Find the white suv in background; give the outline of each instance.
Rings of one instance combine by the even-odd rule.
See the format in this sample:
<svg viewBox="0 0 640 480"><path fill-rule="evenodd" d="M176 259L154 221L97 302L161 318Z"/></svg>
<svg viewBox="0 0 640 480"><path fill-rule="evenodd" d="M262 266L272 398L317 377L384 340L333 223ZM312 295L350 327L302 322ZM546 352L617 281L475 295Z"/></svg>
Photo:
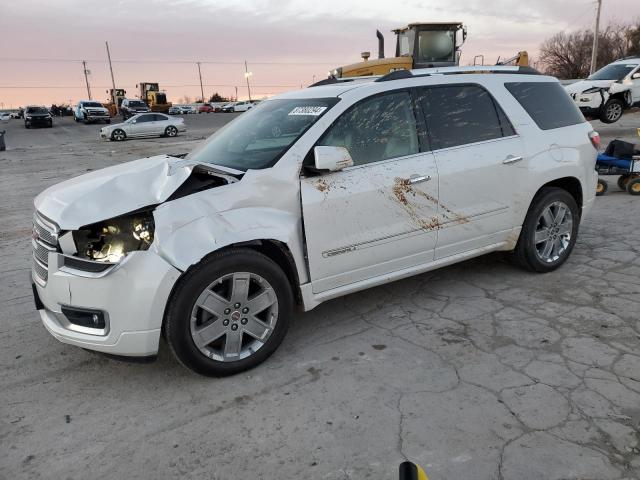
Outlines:
<svg viewBox="0 0 640 480"><path fill-rule="evenodd" d="M178 359L193 370L206 375L226 375L246 370L265 360L281 343L297 308L308 310L330 299L496 251L510 251L522 268L545 273L563 265L575 245L579 224L593 204L597 177L594 167L599 139L557 80L523 67L473 67L397 71L381 78L325 80L320 85L270 98L218 131L183 159L160 155L93 171L49 188L35 199L32 274L36 304L45 327L59 340L88 349L124 356L154 356L162 335Z"/></svg>
<svg viewBox="0 0 640 480"><path fill-rule="evenodd" d="M586 79L569 85L565 87L576 104L586 115L600 119L604 123L613 123L619 120L626 109L635 106L640 106L640 57L629 57L612 63L602 68Z"/></svg>

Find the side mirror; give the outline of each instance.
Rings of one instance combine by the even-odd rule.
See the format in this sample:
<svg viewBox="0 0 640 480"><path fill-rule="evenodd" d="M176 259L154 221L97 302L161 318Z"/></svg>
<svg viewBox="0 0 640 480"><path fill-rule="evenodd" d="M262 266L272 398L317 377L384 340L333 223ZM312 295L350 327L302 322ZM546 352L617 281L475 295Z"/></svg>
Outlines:
<svg viewBox="0 0 640 480"><path fill-rule="evenodd" d="M637 72L633 74L631 78L635 80L636 79L640 79L640 72Z"/></svg>
<svg viewBox="0 0 640 480"><path fill-rule="evenodd" d="M332 172L339 171L347 167L353 166L353 161L348 150L344 147L328 146L316 146L314 149L314 153L315 169L321 171L330 171Z"/></svg>

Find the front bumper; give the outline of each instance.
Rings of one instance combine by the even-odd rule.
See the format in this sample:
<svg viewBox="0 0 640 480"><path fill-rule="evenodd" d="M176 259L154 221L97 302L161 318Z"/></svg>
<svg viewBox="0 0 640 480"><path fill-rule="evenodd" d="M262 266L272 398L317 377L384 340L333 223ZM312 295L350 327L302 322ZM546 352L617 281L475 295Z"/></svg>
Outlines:
<svg viewBox="0 0 640 480"><path fill-rule="evenodd" d="M85 116L86 120L90 122L99 121L105 121L110 120L110 118L109 114L106 114L102 115L87 115Z"/></svg>
<svg viewBox="0 0 640 480"><path fill-rule="evenodd" d="M50 117L31 117L27 119L26 118L25 122L32 126L47 126L51 124L52 124L52 118Z"/></svg>
<svg viewBox="0 0 640 480"><path fill-rule="evenodd" d="M47 330L61 342L92 350L120 356L147 357L157 353L165 307L174 284L181 273L153 251L136 251L126 256L121 263L104 272L95 274L63 267L64 255L54 252L49 253L47 282L43 283L36 274L32 272L37 307L42 321ZM62 312L62 307L103 311L107 323L101 330L72 324Z"/></svg>

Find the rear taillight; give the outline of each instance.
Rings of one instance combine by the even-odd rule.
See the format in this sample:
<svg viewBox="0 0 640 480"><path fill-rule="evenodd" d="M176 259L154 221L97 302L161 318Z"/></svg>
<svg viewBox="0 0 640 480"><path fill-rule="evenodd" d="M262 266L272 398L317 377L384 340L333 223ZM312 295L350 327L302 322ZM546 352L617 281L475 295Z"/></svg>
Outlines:
<svg viewBox="0 0 640 480"><path fill-rule="evenodd" d="M591 142L594 148L597 150L599 149L601 141L600 142L600 137L599 133L595 131L591 131L588 135Z"/></svg>

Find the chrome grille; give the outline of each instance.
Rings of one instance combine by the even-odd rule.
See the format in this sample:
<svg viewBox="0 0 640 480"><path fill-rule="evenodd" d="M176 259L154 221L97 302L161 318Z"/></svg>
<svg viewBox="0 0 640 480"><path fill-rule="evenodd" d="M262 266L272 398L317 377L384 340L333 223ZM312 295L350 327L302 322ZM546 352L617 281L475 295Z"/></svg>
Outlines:
<svg viewBox="0 0 640 480"><path fill-rule="evenodd" d="M37 280L43 285L48 281L48 256L49 252L54 252L58 251L58 229L55 224L36 212L34 216L33 225L32 243L33 249L33 271Z"/></svg>

